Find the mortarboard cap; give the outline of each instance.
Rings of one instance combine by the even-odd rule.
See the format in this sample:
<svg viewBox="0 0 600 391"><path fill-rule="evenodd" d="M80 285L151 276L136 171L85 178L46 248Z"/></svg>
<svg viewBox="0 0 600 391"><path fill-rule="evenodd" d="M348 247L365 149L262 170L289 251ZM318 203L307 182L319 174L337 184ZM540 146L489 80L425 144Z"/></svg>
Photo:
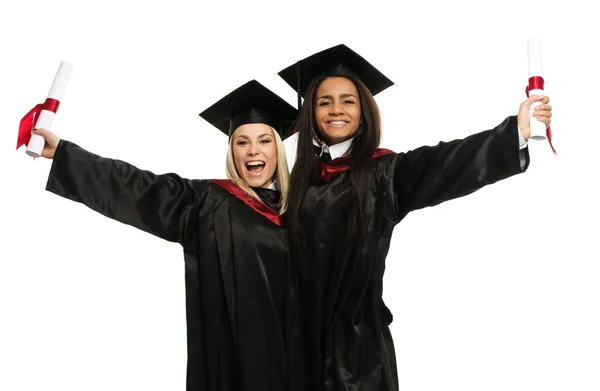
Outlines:
<svg viewBox="0 0 600 391"><path fill-rule="evenodd" d="M348 70L357 75L367 87L373 95L375 95L395 84L361 56L343 44L340 44L310 56L284 69L278 73L300 96L304 97L309 85L314 78L327 71L337 69L343 69Z"/></svg>
<svg viewBox="0 0 600 391"><path fill-rule="evenodd" d="M290 135L291 126L296 119L297 109L288 103L276 94L254 79L233 91L199 114L204 119L230 137L240 125L252 123L264 123L274 128L284 140Z"/></svg>

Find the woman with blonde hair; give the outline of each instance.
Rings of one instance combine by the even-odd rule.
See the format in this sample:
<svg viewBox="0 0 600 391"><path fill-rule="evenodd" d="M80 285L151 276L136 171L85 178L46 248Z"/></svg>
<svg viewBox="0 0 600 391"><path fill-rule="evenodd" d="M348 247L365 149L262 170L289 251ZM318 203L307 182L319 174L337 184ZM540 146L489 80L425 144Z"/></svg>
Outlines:
<svg viewBox="0 0 600 391"><path fill-rule="evenodd" d="M172 173L157 175L122 161L97 156L43 129L33 131L47 139L42 156L53 160L46 190L80 203L108 217L172 242L180 243L183 248L185 264L188 353L187 390L225 391L254 390L304 390L304 356L296 285L290 265L284 231L279 217L286 209L289 174L283 141L297 113L295 108L253 79L229 94L199 115L230 137L226 168L228 180L189 180Z"/></svg>

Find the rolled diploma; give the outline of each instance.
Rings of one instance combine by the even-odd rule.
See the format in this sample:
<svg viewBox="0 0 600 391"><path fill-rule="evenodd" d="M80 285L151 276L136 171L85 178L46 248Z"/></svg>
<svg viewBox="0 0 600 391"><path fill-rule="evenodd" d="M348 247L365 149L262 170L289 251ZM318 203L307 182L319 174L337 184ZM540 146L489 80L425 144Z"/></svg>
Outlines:
<svg viewBox="0 0 600 391"><path fill-rule="evenodd" d="M70 77L73 67L71 63L64 61L62 61L57 72L47 97L60 101ZM45 138L36 134L32 134L26 150L26 154L33 157L40 157L45 144ZM36 121L34 128L42 128L48 130L50 130L53 120L56 114L47 110L42 110Z"/></svg>
<svg viewBox="0 0 600 391"><path fill-rule="evenodd" d="M540 39L528 39L528 68L529 78L536 76L543 77L542 66L541 43ZM535 140L546 140L546 124L536 119L533 115L534 109L542 103L540 102L536 102L530 106L530 137ZM533 89L529 91L529 96L536 95L544 95L544 91L541 89Z"/></svg>

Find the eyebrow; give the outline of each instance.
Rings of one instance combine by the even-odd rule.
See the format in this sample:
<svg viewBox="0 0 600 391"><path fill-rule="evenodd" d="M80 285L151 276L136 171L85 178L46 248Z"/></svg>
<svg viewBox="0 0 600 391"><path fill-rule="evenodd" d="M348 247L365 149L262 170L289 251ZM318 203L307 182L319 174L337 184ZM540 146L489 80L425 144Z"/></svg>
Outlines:
<svg viewBox="0 0 600 391"><path fill-rule="evenodd" d="M353 98L357 99L357 98L354 94L348 93L343 93L345 94L341 94L340 97L341 98L353 97ZM328 98L328 99L332 99L334 98L330 95L323 95L319 97L318 96L318 100Z"/></svg>
<svg viewBox="0 0 600 391"><path fill-rule="evenodd" d="M272 135L268 133L265 133L260 135L256 138L261 138L266 136L271 137L272 137ZM237 137L236 135L236 140L240 138L249 139L249 137L245 135L238 135Z"/></svg>

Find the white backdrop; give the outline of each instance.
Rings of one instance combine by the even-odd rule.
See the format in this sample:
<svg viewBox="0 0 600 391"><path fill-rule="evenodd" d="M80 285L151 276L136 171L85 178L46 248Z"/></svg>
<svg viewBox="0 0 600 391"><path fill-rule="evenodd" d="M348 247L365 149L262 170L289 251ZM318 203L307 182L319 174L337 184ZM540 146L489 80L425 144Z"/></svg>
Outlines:
<svg viewBox="0 0 600 391"><path fill-rule="evenodd" d="M460 137L495 126L507 116L517 113L527 79L527 37L542 38L546 90L553 106L553 128L557 157L545 142L532 142L530 171L464 198L413 213L397 227L388 258L384 298L394 315L393 329L402 391L449 390L600 390L600 253L597 248L598 193L596 189L598 137L597 98L597 20L584 1L551 2L399 2L392 7L385 2L233 2L133 1L75 2L57 0L6 2L0 8L0 146L2 242L0 249L0 390L185 390L186 357L184 266L180 247L110 220L80 205L44 191L50 160L33 160L15 148L19 120L33 105L44 100L61 60L73 62L74 70L52 129L56 134L98 154L120 159L156 173L175 172L189 178L224 178L226 138L198 116L199 112L233 89L254 77L295 105L296 94L276 75L279 70L306 56L342 42L363 55L397 84L377 96L384 120L384 147L399 151ZM291 165L295 151L294 137L286 142Z"/></svg>

